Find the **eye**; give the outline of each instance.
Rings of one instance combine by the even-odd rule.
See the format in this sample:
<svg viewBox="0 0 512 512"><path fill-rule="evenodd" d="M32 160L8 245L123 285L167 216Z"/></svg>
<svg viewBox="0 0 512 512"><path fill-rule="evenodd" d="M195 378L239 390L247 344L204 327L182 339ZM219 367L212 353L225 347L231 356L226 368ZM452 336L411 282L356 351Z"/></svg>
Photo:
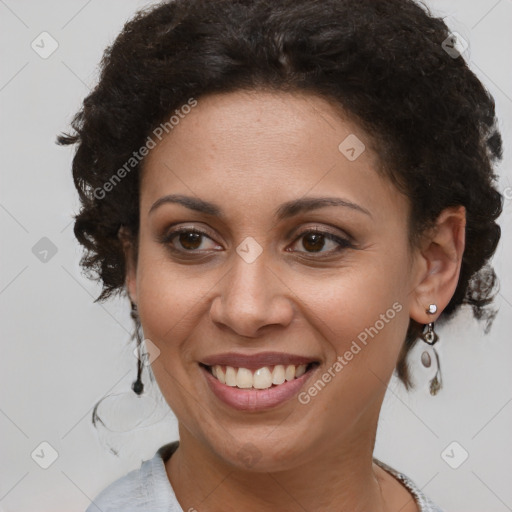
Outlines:
<svg viewBox="0 0 512 512"><path fill-rule="evenodd" d="M297 237L296 241L303 239L302 246L306 249L305 253L330 253L337 252L350 247L353 247L350 241L346 239L333 234L333 233L316 228L304 231ZM321 251L326 245L326 238L334 247L334 249L326 251Z"/></svg>
<svg viewBox="0 0 512 512"><path fill-rule="evenodd" d="M165 235L160 241L165 245L168 246L171 251L180 252L187 252L191 253L209 249L203 246L202 239L207 238L213 242L213 240L204 232L195 228L189 228L183 227L174 230Z"/></svg>
<svg viewBox="0 0 512 512"><path fill-rule="evenodd" d="M205 239L209 240L213 242L212 238L205 232L194 228L180 227L162 236L159 241L166 246L173 252L180 253L199 253L203 251L207 251L212 248L204 247L203 243ZM306 230L299 234L295 241L303 239L302 245L307 251L298 251L312 254L316 253L327 254L334 253L353 246L349 240L324 230L316 228ZM331 243L333 249L325 251L322 250ZM220 247L216 244L215 247Z"/></svg>

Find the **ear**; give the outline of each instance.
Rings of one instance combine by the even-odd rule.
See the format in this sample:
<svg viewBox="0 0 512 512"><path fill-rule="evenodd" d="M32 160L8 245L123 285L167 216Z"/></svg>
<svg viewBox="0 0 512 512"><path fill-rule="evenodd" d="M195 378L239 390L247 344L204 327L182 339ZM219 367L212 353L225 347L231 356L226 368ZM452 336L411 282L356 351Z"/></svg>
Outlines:
<svg viewBox="0 0 512 512"><path fill-rule="evenodd" d="M118 231L118 237L122 244L125 260L125 287L132 303L137 304L136 270L135 255L134 240L133 238L125 226L121 226Z"/></svg>
<svg viewBox="0 0 512 512"><path fill-rule="evenodd" d="M425 235L424 240L417 256L416 264L417 272L416 284L411 293L412 297L410 305L410 317L420 323L425 324L436 320L450 301L457 287L465 244L466 211L464 206L448 207L440 213L434 228ZM434 316L427 314L426 310L430 304L437 304L437 312Z"/></svg>

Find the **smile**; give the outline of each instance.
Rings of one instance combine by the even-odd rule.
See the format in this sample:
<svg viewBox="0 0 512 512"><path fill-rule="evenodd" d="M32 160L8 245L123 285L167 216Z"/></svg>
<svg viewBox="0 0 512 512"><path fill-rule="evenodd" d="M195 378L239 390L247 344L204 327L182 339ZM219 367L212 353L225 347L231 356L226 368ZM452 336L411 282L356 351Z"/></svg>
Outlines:
<svg viewBox="0 0 512 512"><path fill-rule="evenodd" d="M279 364L274 366L264 366L254 371L248 368L217 365L206 367L211 374L221 383L231 387L236 387L240 389L258 389L262 390L281 385L292 380L299 378L312 368L315 363L295 365L291 364L283 365Z"/></svg>
<svg viewBox="0 0 512 512"><path fill-rule="evenodd" d="M241 366L233 366L216 364L209 366L201 362L199 366L207 384L207 389L223 404L240 411L256 413L275 408L292 400L306 385L320 367L318 362L305 363L301 361L300 364L281 364L262 366L251 369Z"/></svg>

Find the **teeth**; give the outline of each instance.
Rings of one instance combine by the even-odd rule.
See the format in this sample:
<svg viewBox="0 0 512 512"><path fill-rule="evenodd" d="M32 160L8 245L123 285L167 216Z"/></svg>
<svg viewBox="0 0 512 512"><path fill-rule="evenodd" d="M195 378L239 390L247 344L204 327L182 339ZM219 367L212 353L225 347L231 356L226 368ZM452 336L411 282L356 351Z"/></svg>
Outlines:
<svg viewBox="0 0 512 512"><path fill-rule="evenodd" d="M229 367L226 367L225 378L225 384L232 387L236 387L237 381L237 374L236 370L232 367L227 366Z"/></svg>
<svg viewBox="0 0 512 512"><path fill-rule="evenodd" d="M272 384L272 375L268 367L264 367L259 369L255 372L254 377L250 380L253 380L253 387L257 389L265 389L269 388ZM240 371L243 369L239 369L239 373Z"/></svg>
<svg viewBox="0 0 512 512"><path fill-rule="evenodd" d="M294 379L295 377L295 366L291 365L288 365L286 368L285 373L285 377L287 381L290 381Z"/></svg>
<svg viewBox="0 0 512 512"><path fill-rule="evenodd" d="M276 385L279 385L285 382L285 369L283 365L276 365L272 373L272 383Z"/></svg>
<svg viewBox="0 0 512 512"><path fill-rule="evenodd" d="M223 370L221 366L217 366L216 369L215 377L222 383L225 384L226 382L225 372Z"/></svg>
<svg viewBox="0 0 512 512"><path fill-rule="evenodd" d="M300 377L306 372L306 364L300 365L277 365L272 368L267 366L261 368L253 372L246 368L236 368L229 366L224 367L219 365L211 367L212 375L222 383L232 387L237 387L243 389L267 389L273 385L278 385L282 384L286 381L290 381Z"/></svg>
<svg viewBox="0 0 512 512"><path fill-rule="evenodd" d="M242 388L249 388L253 387L253 380L252 373L249 369L243 368L239 368L237 373L236 382L237 387Z"/></svg>
<svg viewBox="0 0 512 512"><path fill-rule="evenodd" d="M303 375L306 371L306 369L307 365L301 365L299 366L298 366L295 373L295 377L298 378Z"/></svg>

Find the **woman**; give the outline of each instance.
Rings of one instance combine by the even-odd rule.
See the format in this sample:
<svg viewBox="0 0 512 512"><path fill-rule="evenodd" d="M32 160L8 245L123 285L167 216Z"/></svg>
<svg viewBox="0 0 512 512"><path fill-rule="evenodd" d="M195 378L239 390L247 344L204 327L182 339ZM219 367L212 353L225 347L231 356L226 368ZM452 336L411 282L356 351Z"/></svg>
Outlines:
<svg viewBox="0 0 512 512"><path fill-rule="evenodd" d="M440 511L408 477L373 457L377 423L387 384L394 370L408 388L411 384L406 358L414 343L424 343L423 364L438 364L431 349L438 340L434 322L449 319L462 304L472 304L476 318L483 317L496 276L487 264L500 239L501 197L494 186L493 164L501 158L501 139L496 127L493 100L463 60L456 38L443 23L409 0L372 1L368 0L175 0L141 11L128 23L103 58L99 83L73 121L74 134L59 137L60 144L78 143L72 171L83 206L75 222L75 235L88 251L81 264L96 273L103 283L102 301L115 293L128 294L138 332L142 327L153 374L164 397L178 419L180 440L161 447L152 459L106 488L86 510L290 511ZM133 392L143 393L141 357ZM441 386L439 372L430 387L434 395Z"/></svg>

